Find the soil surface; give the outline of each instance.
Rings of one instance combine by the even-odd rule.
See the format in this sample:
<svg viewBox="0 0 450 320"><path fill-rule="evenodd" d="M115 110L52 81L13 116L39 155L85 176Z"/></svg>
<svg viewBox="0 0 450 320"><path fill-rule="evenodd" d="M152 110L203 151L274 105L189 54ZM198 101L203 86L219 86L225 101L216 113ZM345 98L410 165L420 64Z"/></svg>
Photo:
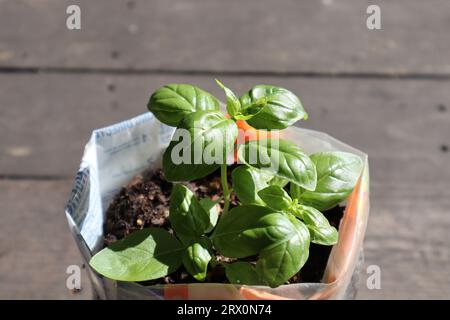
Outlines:
<svg viewBox="0 0 450 320"><path fill-rule="evenodd" d="M147 172L137 176L116 195L107 210L104 228L104 238L105 246L126 236L134 231L149 227L162 227L173 233L169 220L169 201L173 183L167 182L161 169L153 172ZM319 245L311 243L308 261L298 273L290 279L287 283L314 282L320 282L324 273L330 252L332 247ZM219 199L222 195L220 179L220 169L207 177L186 183L189 188L195 193L198 198L210 197L214 200ZM186 272L182 266L177 271L163 278L141 283L145 285L198 282ZM338 229L345 207L336 207L323 213L333 226ZM228 282L222 267L219 266L208 271L206 282L224 283ZM238 204L238 200L232 192L230 209ZM247 261L256 261L258 257L248 257ZM231 183L230 175L233 167L229 167L228 179ZM230 260L229 258L218 256L218 260ZM223 208L223 199L219 204Z"/></svg>

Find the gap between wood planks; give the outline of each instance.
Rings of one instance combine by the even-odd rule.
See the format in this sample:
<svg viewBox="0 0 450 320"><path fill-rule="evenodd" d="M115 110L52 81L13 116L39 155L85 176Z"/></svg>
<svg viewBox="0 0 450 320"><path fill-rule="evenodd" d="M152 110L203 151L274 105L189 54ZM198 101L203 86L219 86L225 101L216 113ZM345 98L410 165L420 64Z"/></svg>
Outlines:
<svg viewBox="0 0 450 320"><path fill-rule="evenodd" d="M148 69L104 68L65 67L18 67L0 66L0 73L25 74L100 74L123 75L177 75L210 76L220 77L221 76L243 76L291 78L317 78L370 79L389 79L422 80L450 80L450 73L438 74L431 73L399 72L360 72L334 71L327 72L319 71L260 71L256 70L252 71L203 70L194 70Z"/></svg>

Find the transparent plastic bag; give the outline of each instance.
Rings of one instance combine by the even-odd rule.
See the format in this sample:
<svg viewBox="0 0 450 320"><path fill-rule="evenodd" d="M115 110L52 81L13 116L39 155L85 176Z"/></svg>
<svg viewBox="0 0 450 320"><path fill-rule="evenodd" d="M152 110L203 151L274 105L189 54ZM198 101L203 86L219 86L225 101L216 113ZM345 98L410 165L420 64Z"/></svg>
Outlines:
<svg viewBox="0 0 450 320"><path fill-rule="evenodd" d="M365 163L365 167L356 187L347 200L347 205L340 227L338 243L332 248L322 283L304 283L284 285L274 288L263 286L245 286L226 284L203 283L162 285L145 287L137 283L129 282L115 281L102 277L88 266L88 271L95 293L102 299L344 299L353 298L357 285L358 271L363 261L362 254L363 240L369 213L369 171L367 155L343 143L324 133L295 127L291 127L281 132L284 138L294 142L308 153L337 150L351 152L360 156ZM162 153L170 141L174 128L161 124L150 112L134 118L93 132L91 138L86 146L79 170L75 179L75 183L66 207L66 214L69 225L83 258L87 262L102 246L104 214L109 203L122 187L136 175L149 168L157 169L161 166Z"/></svg>

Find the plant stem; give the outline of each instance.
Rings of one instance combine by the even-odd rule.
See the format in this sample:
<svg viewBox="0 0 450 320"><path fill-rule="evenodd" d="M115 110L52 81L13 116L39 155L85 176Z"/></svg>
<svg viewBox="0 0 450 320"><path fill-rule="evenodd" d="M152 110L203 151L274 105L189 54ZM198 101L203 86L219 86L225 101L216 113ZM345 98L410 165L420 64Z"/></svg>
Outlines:
<svg viewBox="0 0 450 320"><path fill-rule="evenodd" d="M227 174L227 164L225 163L221 165L221 182L223 190L224 206L223 213L221 214L225 214L228 212L230 204L230 192L228 187Z"/></svg>

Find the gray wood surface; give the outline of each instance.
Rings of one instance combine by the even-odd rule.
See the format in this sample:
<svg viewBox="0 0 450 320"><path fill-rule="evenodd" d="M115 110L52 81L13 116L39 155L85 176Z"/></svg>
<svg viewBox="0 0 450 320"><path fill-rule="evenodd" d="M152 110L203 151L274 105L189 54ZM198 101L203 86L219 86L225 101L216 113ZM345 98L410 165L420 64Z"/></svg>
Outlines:
<svg viewBox="0 0 450 320"><path fill-rule="evenodd" d="M450 240L449 227L450 229L449 212L450 200L449 179L438 180L434 185L425 183L417 177L414 182L404 183L396 179L389 182L379 184L375 180L371 186L371 211L365 244L366 266L374 264L379 266L381 270L381 290L368 290L365 285L368 274L363 272L358 299L450 299L450 270L448 266L450 259L450 250L448 244ZM406 166L404 172L406 176L415 177L414 171L421 170L412 166Z"/></svg>
<svg viewBox="0 0 450 320"><path fill-rule="evenodd" d="M85 270L81 269L81 291L73 292L66 287L67 276L66 271L68 266L75 265L82 267L82 260L68 227L63 208L72 185L72 181L22 181L0 180L0 200L1 206L0 241L0 299L92 299L92 292Z"/></svg>
<svg viewBox="0 0 450 320"><path fill-rule="evenodd" d="M446 105L450 101L449 81L330 79L322 79L254 77L222 77L222 81L238 92L246 92L252 84L265 83L283 86L297 93L310 115L309 121L298 122L298 125L326 132L368 153L371 158L376 178L391 181L398 179L410 183L420 181L432 184L450 177L449 168L444 166L450 155L441 151L441 146L450 144L450 111L440 111L440 104ZM215 84L212 77L196 76L163 76L61 75L39 75L0 75L0 93L2 97L2 105L0 121L0 140L4 146L0 160L0 173L14 175L52 175L70 177L77 169L84 145L87 141L92 130L146 112L146 104L151 92L163 84L173 82L187 82L194 83L223 98L223 94ZM413 166L413 176L404 171ZM115 91L110 91L112 85Z"/></svg>
<svg viewBox="0 0 450 320"><path fill-rule="evenodd" d="M331 73L379 73L402 74L407 73L450 74L448 31L450 27L450 2L446 0L399 0L378 2L382 11L382 31L369 31L366 27L366 7L374 1L348 0L309 0L305 1L289 0L266 1L260 0L239 1L203 0L150 1L140 0L121 1L115 0L77 1L82 11L82 31L70 31L65 28L66 7L74 1L28 0L8 1L2 0L0 4L0 20L5 27L0 28L0 66L19 67L45 67L145 69L156 70L256 71Z"/></svg>
<svg viewBox="0 0 450 320"><path fill-rule="evenodd" d="M449 81L331 79L224 77L223 81L238 92L246 90L251 84L264 82L283 86L299 93L311 119L299 125L324 131L368 153L371 167L371 193L372 209L366 241L366 263L380 265L382 272L382 290L367 290L362 286L359 298L450 298L450 273L446 266L450 261L449 207L450 203L450 153L441 150L442 146L450 144L450 113L445 107L450 99ZM170 82L193 82L217 94L222 94L210 77L166 76L59 75L0 75L2 106L0 140L3 148L0 160L0 173L5 176L38 179L56 177L71 177L76 170L84 145L92 129L113 123L143 112L149 93L162 84ZM26 225L44 224L41 216L35 214L34 207L39 204L42 212L48 208L48 219L64 220L63 203L68 194L68 187L60 189L67 182L37 181L3 182L12 199L2 200L8 203L6 219L16 225L17 213L21 211ZM54 225L55 234L49 231L37 235L42 249L54 238L67 238L68 231L62 221ZM3 233L13 236L20 230L7 228L8 222ZM22 189L34 191L32 199L23 196ZM62 271L67 261L54 258ZM28 250L26 242L17 242L16 246ZM22 154L17 150L28 150L28 154ZM55 250L54 257L62 252Z"/></svg>

